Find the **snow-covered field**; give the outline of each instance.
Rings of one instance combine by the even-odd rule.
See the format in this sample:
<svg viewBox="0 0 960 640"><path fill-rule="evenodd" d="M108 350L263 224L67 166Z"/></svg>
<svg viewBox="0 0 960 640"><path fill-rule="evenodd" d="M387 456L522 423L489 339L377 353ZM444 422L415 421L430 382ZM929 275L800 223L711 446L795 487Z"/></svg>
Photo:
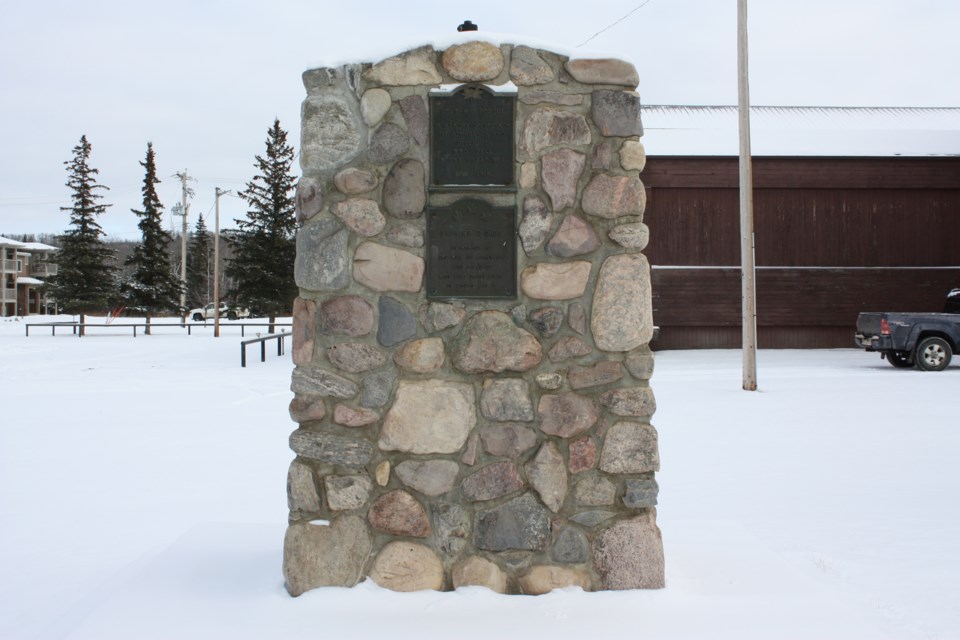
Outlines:
<svg viewBox="0 0 960 640"><path fill-rule="evenodd" d="M667 589L654 592L585 593L570 589L539 597L502 597L476 587L451 593L394 594L367 582L354 589L322 589L292 600L283 590L280 566L286 515L285 476L292 453L287 449L290 360L269 350L265 364L255 355L245 370L239 367L239 329L227 326L218 340L209 328L188 337L177 327L134 338L128 328L99 329L83 339L39 330L26 339L22 321L0 321L0 638L440 638L516 637L520 628L528 634L552 638L734 638L738 640L798 638L960 638L960 363L939 374L891 369L877 356L854 350L759 352L759 393L742 392L739 351L661 351L652 383L657 396L662 465L659 519L666 547Z"/></svg>

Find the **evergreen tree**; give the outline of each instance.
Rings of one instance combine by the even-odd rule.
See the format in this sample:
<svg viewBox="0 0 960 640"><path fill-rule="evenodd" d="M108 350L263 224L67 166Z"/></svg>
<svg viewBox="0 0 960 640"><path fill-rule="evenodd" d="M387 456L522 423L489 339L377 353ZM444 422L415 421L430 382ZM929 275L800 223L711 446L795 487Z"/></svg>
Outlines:
<svg viewBox="0 0 960 640"><path fill-rule="evenodd" d="M233 297L256 312L267 315L272 323L278 314L290 312L297 290L294 279L295 243L295 203L294 199L295 179L290 172L294 157L293 148L286 143L287 135L277 119L268 131L265 158L257 154L255 166L259 172L239 195L249 204L245 220L237 220L239 229L230 239L233 256L228 260L226 272L234 281Z"/></svg>
<svg viewBox="0 0 960 640"><path fill-rule="evenodd" d="M58 240L61 248L57 256L58 274L51 282L54 296L61 308L68 313L78 313L82 324L87 313L107 311L118 295L113 266L114 252L106 246L101 237L106 235L96 220L110 205L99 203L102 197L98 192L109 188L96 182L96 175L100 172L89 164L91 146L84 135L77 146L72 149L74 159L64 162L70 175L66 184L72 192L73 206L59 208L70 213L70 228Z"/></svg>
<svg viewBox="0 0 960 640"><path fill-rule="evenodd" d="M177 311L179 307L180 283L171 271L169 248L172 239L162 226L163 207L156 192L156 186L160 181L156 176L155 158L152 143L148 143L145 161L139 164L146 169L143 188L143 210L132 210L140 219L138 225L142 234L142 239L125 263L134 269L129 281L123 286L123 293L129 307L145 314L149 320L150 316L167 311Z"/></svg>
<svg viewBox="0 0 960 640"><path fill-rule="evenodd" d="M187 299L189 307L202 307L213 299L213 239L205 225L202 213L198 218L194 232L190 240L187 267Z"/></svg>

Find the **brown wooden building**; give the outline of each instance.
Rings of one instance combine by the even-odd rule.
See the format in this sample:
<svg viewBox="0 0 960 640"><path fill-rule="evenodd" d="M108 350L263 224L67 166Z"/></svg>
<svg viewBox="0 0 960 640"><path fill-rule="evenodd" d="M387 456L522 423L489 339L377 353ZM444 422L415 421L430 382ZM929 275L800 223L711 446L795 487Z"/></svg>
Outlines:
<svg viewBox="0 0 960 640"><path fill-rule="evenodd" d="M758 345L765 348L851 347L857 314L862 311L942 311L946 292L960 285L960 156L908 156L753 156ZM648 162L642 176L649 195L644 220L652 232L646 253L652 265L654 320L661 330L655 348L736 348L741 344L741 294L738 163L736 156L662 156L650 141L649 118L646 113ZM823 137L823 147L829 150L832 141Z"/></svg>

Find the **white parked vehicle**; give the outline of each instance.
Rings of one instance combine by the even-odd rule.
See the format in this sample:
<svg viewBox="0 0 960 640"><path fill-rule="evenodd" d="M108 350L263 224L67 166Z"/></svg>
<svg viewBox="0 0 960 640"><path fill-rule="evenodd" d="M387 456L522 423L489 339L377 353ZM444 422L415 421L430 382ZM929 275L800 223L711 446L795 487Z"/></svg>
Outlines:
<svg viewBox="0 0 960 640"><path fill-rule="evenodd" d="M203 307L190 310L188 315L193 321L199 322L215 318L215 303L209 303ZM220 308L220 317L235 320L239 318L246 318L250 317L250 313L249 309L236 307L231 307L225 303L221 303Z"/></svg>

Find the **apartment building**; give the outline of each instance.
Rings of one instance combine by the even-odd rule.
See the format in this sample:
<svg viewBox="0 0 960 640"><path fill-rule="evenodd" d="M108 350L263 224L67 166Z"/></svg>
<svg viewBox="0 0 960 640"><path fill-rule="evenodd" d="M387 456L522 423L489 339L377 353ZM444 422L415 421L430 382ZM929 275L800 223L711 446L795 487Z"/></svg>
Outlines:
<svg viewBox="0 0 960 640"><path fill-rule="evenodd" d="M36 242L21 242L0 236L0 302L0 315L7 317L51 313L55 304L45 288L45 279L57 274L57 265L52 262L56 247Z"/></svg>

